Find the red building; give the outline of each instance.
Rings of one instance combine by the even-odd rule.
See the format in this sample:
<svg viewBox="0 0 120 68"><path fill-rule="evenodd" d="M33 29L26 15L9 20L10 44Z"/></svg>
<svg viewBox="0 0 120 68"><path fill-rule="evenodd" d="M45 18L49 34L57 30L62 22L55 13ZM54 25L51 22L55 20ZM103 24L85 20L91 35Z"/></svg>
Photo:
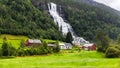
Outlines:
<svg viewBox="0 0 120 68"><path fill-rule="evenodd" d="M91 44L84 44L81 48L85 50L96 50L96 45L93 43L89 43Z"/></svg>
<svg viewBox="0 0 120 68"><path fill-rule="evenodd" d="M40 40L36 39L30 39L26 40L26 46L37 46L41 44L42 44Z"/></svg>

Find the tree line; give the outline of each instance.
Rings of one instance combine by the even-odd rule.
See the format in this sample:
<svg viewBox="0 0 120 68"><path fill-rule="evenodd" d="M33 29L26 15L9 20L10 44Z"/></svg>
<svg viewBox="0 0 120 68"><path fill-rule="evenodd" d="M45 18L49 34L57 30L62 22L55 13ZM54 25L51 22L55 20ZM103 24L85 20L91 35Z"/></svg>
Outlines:
<svg viewBox="0 0 120 68"><path fill-rule="evenodd" d="M99 52L101 52L105 54L105 57L110 58L116 58L120 57L120 34L117 39L117 43L116 44L112 44L111 46L110 42L111 42L110 38L106 35L105 34L102 30L101 31L100 29L96 35L95 40L96 38L97 50ZM115 42L115 41L114 40L114 42Z"/></svg>

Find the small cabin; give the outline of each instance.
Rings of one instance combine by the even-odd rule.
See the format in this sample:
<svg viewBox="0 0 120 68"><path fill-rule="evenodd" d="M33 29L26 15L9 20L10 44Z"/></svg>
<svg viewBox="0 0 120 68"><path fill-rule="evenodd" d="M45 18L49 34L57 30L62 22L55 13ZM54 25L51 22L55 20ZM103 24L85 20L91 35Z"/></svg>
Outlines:
<svg viewBox="0 0 120 68"><path fill-rule="evenodd" d="M27 40L26 41L26 46L38 46L42 44L42 42L38 39L29 39Z"/></svg>
<svg viewBox="0 0 120 68"><path fill-rule="evenodd" d="M84 50L96 50L96 45L93 43L89 43L91 44L84 44L81 48Z"/></svg>

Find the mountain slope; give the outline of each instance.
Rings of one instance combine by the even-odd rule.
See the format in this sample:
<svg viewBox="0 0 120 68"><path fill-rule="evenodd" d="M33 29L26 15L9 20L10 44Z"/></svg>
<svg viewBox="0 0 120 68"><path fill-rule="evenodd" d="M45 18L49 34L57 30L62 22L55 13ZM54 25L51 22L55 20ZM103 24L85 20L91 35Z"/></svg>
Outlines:
<svg viewBox="0 0 120 68"><path fill-rule="evenodd" d="M82 36L86 38L86 39L93 40L95 36L99 29L100 30L101 30L105 32L107 36L108 35L110 38L114 39L118 37L116 36L120 33L119 28L120 30L120 17L113 11L114 10L110 8L103 5L101 5L105 7L104 8L99 5L91 5L91 3L89 4L85 2L74 2L74 4L72 4L72 3L68 5L68 3L66 8L64 5L64 10L66 18L67 19L69 23L71 23L72 26L74 30L78 36Z"/></svg>
<svg viewBox="0 0 120 68"><path fill-rule="evenodd" d="M43 38L56 39L60 38L58 39L62 38L62 32L61 34L58 30L58 27L55 25L53 21L47 13L43 11L38 9L32 4L30 0L0 0L0 7L1 5L0 10L0 33L3 34L9 34L22 35L26 35L26 36L34 38L34 37L41 38L39 37ZM58 36L59 34L59 38Z"/></svg>
<svg viewBox="0 0 120 68"><path fill-rule="evenodd" d="M92 0L58 0L60 1L56 0L32 0L34 3L34 1L41 2L50 3L48 2L53 2L57 4L58 4L58 10L60 14L61 15L62 15L67 22L70 23L73 28L75 32L78 36L81 36L89 40L94 40L96 33L100 30L102 30L107 35L111 38L114 39L116 39L119 33L120 33L119 29L120 31L120 16L116 13L119 12L109 7L99 3L95 2ZM39 6L36 7L40 8L40 4ZM45 10L47 9L42 9ZM62 8L62 12L61 10ZM63 7L60 7L61 6Z"/></svg>
<svg viewBox="0 0 120 68"><path fill-rule="evenodd" d="M120 17L115 13L119 11L117 11L110 8L104 5L94 2L91 0L0 0L0 33L3 34L8 34L25 35L31 37L37 37L53 39L63 39L62 33L59 31L58 30L58 26L54 24L54 23L48 12L48 8L47 4L50 2L53 2L57 4L58 9L57 9L60 14L64 19L66 22L70 23L75 33L79 36L81 36L89 40L93 40L98 30L101 30L105 32L110 38L115 39L117 38L117 36L120 32Z"/></svg>

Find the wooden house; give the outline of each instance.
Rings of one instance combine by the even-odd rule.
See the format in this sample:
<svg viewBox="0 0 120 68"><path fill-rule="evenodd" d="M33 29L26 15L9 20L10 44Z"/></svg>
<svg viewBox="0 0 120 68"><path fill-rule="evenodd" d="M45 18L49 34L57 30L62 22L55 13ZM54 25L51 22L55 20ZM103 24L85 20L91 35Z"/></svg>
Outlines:
<svg viewBox="0 0 120 68"><path fill-rule="evenodd" d="M38 39L29 39L27 40L26 41L26 46L38 46L42 44L42 42Z"/></svg>
<svg viewBox="0 0 120 68"><path fill-rule="evenodd" d="M82 49L87 50L96 50L96 45L93 43L89 43L91 44L85 44L82 46L81 47Z"/></svg>

